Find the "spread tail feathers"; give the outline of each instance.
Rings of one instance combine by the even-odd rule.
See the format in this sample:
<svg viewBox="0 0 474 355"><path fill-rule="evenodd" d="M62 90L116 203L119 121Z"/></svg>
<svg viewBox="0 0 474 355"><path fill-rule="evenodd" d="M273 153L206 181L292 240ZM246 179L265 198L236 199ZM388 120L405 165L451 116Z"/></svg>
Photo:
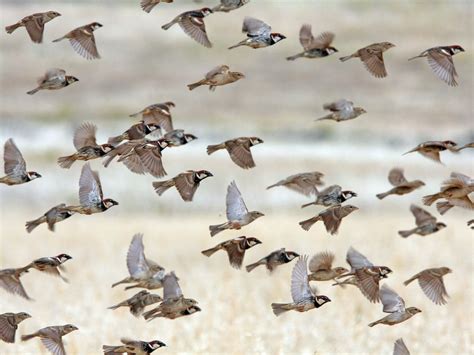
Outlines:
<svg viewBox="0 0 474 355"><path fill-rule="evenodd" d="M217 151L225 148L225 145L223 144L219 144L215 145L209 145L207 148L207 154L210 155L215 152Z"/></svg>
<svg viewBox="0 0 474 355"><path fill-rule="evenodd" d="M447 201L442 201L444 202L438 202L436 205L436 207L439 213L442 215L444 214L453 207L454 207L452 204Z"/></svg>
<svg viewBox="0 0 474 355"><path fill-rule="evenodd" d="M301 222L299 222L299 224L304 230L309 231L309 230L317 221L321 219L321 217L320 216L316 216Z"/></svg>
<svg viewBox="0 0 474 355"><path fill-rule="evenodd" d="M46 221L46 218L43 216L39 218L31 221L27 221L25 225L26 227L27 232L30 233L38 226Z"/></svg>
<svg viewBox="0 0 474 355"><path fill-rule="evenodd" d="M385 193L380 193L376 195L377 198L381 200L386 197L390 195L391 194L387 192Z"/></svg>
<svg viewBox="0 0 474 355"><path fill-rule="evenodd" d="M205 250L201 252L202 254L209 257L219 250L221 248L217 247L213 247L215 248L212 248Z"/></svg>
<svg viewBox="0 0 474 355"><path fill-rule="evenodd" d="M228 222L217 225L210 225L209 228L211 236L212 237L221 232L227 229L227 223Z"/></svg>
<svg viewBox="0 0 474 355"><path fill-rule="evenodd" d="M399 231L398 233L401 237L406 238L410 236L414 233L412 230L408 230L404 231Z"/></svg>
<svg viewBox="0 0 474 355"><path fill-rule="evenodd" d="M73 164L75 161L75 156L73 155L69 155L71 156L66 156L58 158L57 162L61 168L69 169Z"/></svg>
<svg viewBox="0 0 474 355"><path fill-rule="evenodd" d="M156 193L160 196L167 190L175 185L174 181L172 179L168 180L159 182L153 182L152 185L154 188Z"/></svg>
<svg viewBox="0 0 474 355"><path fill-rule="evenodd" d="M201 80L197 82L190 84L187 85L190 91L191 90L192 90L200 86L205 84L205 79L203 80Z"/></svg>
<svg viewBox="0 0 474 355"><path fill-rule="evenodd" d="M16 30L17 28L21 27L21 23L19 21L18 23L8 26L5 27L6 32L10 34Z"/></svg>

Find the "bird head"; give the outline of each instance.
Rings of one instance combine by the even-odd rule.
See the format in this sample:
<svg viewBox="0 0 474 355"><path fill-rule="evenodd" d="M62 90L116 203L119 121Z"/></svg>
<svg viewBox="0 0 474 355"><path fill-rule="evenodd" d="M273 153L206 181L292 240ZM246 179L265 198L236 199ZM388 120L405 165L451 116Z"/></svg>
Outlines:
<svg viewBox="0 0 474 355"><path fill-rule="evenodd" d="M418 313L421 313L422 311L416 307L410 307L406 309L406 312L413 316L414 315Z"/></svg>
<svg viewBox="0 0 474 355"><path fill-rule="evenodd" d="M73 331L77 330L79 329L75 326L71 324L67 324L63 326L64 333L67 334Z"/></svg>
<svg viewBox="0 0 474 355"><path fill-rule="evenodd" d="M278 33L272 33L271 32L270 37L274 44L275 43L276 43L286 38L287 37L282 34Z"/></svg>
<svg viewBox="0 0 474 355"><path fill-rule="evenodd" d="M261 244L262 242L256 238L254 237L249 237L247 238L246 239L246 249L248 249L258 244Z"/></svg>
<svg viewBox="0 0 474 355"><path fill-rule="evenodd" d="M97 22L94 22L89 25L90 27L93 31L101 27L103 27L103 25Z"/></svg>
<svg viewBox="0 0 474 355"><path fill-rule="evenodd" d="M187 298L188 299L184 299L184 303L188 306L187 307L195 306L198 302L197 301L193 299Z"/></svg>
<svg viewBox="0 0 474 355"><path fill-rule="evenodd" d="M287 251L289 252L285 252L284 254L287 260L290 261L300 256L298 253L291 251Z"/></svg>
<svg viewBox="0 0 474 355"><path fill-rule="evenodd" d="M199 312L201 311L200 307L194 305L194 306L189 307L185 310L185 314L188 315L190 315L194 313Z"/></svg>
<svg viewBox="0 0 474 355"><path fill-rule="evenodd" d="M118 205L120 204L116 201L112 199L108 198L102 201L105 208L108 209L116 205Z"/></svg>
<svg viewBox="0 0 474 355"><path fill-rule="evenodd" d="M338 52L338 51L335 47L329 46L331 47L327 47L326 50L329 56L330 55L334 53Z"/></svg>
<svg viewBox="0 0 474 355"><path fill-rule="evenodd" d="M151 122L153 123L149 123L145 125L147 129L151 132L152 132L156 130L161 129L161 126L159 124L155 123Z"/></svg>
<svg viewBox="0 0 474 355"><path fill-rule="evenodd" d="M452 273L452 270L450 268L446 267L442 267L438 269L440 270L440 272L444 275L450 273Z"/></svg>
<svg viewBox="0 0 474 355"><path fill-rule="evenodd" d="M73 258L67 254L60 254L55 257L62 263L67 262L65 261L69 260Z"/></svg>
<svg viewBox="0 0 474 355"><path fill-rule="evenodd" d="M199 11L201 12L203 16L207 16L212 13L213 13L212 9L206 7L204 8L203 8Z"/></svg>
<svg viewBox="0 0 474 355"><path fill-rule="evenodd" d="M342 191L341 194L344 199L347 200L353 197L357 197L357 193L354 192L349 190L344 190L346 191Z"/></svg>
<svg viewBox="0 0 474 355"><path fill-rule="evenodd" d="M387 50L393 47L395 47L395 45L390 42L382 42L381 44L383 48L383 50Z"/></svg>
<svg viewBox="0 0 474 355"><path fill-rule="evenodd" d="M199 181L201 181L209 177L212 177L213 175L212 173L206 170L195 171L196 176Z"/></svg>
<svg viewBox="0 0 474 355"><path fill-rule="evenodd" d="M173 102L165 102L164 105L168 107L168 108L173 107L175 107L175 103Z"/></svg>
<svg viewBox="0 0 474 355"><path fill-rule="evenodd" d="M261 139L257 137L250 137L249 140L251 145L253 146L259 144L263 143L265 142Z"/></svg>
<svg viewBox="0 0 474 355"><path fill-rule="evenodd" d="M171 145L171 141L166 139L160 139L155 142L155 145L162 150Z"/></svg>
<svg viewBox="0 0 474 355"><path fill-rule="evenodd" d="M147 344L154 350L155 350L159 348L167 346L166 345L166 344L162 342L157 340L152 340L154 341L151 341Z"/></svg>
<svg viewBox="0 0 474 355"><path fill-rule="evenodd" d="M361 107L355 107L354 110L355 113L359 115L366 113L368 112L363 108Z"/></svg>
<svg viewBox="0 0 474 355"><path fill-rule="evenodd" d="M444 141L443 143L447 149L449 149L453 148L457 146L457 142L456 144L455 142L448 140Z"/></svg>
<svg viewBox="0 0 474 355"><path fill-rule="evenodd" d="M382 267L379 267L379 273L380 277L385 278L389 277L387 275L393 272L392 271L389 267L384 266L380 266Z"/></svg>
<svg viewBox="0 0 474 355"><path fill-rule="evenodd" d="M239 80L245 78L245 75L243 73L239 72L232 72L232 76L237 80Z"/></svg>
<svg viewBox="0 0 474 355"><path fill-rule="evenodd" d="M67 76L66 79L67 83L70 84L75 83L73 82L78 82L79 80L79 79L73 76Z"/></svg>
<svg viewBox="0 0 474 355"><path fill-rule="evenodd" d="M185 133L184 138L186 141L186 143L188 143L194 140L198 139L199 138L192 134L186 134Z"/></svg>
<svg viewBox="0 0 474 355"><path fill-rule="evenodd" d="M264 214L258 211L253 211L249 212L250 217L252 221L263 216L264 216Z"/></svg>
<svg viewBox="0 0 474 355"><path fill-rule="evenodd" d="M315 307L319 307L325 304L326 303L331 302L330 298L324 295L318 295L313 298L313 302L315 306Z"/></svg>
<svg viewBox="0 0 474 355"><path fill-rule="evenodd" d="M47 17L50 19L54 19L56 17L61 16L61 14L55 11L48 11L47 13Z"/></svg>
<svg viewBox="0 0 474 355"><path fill-rule="evenodd" d="M29 172L27 172L27 175L30 180L34 180L35 179L43 177L38 173L33 171Z"/></svg>
<svg viewBox="0 0 474 355"><path fill-rule="evenodd" d="M465 51L461 46L457 45L454 45L450 46L450 47L452 51L453 55L459 53L459 52L463 52Z"/></svg>
<svg viewBox="0 0 474 355"><path fill-rule="evenodd" d="M100 146L101 150L105 153L107 153L111 151L116 148L114 146L108 143L106 143L101 145Z"/></svg>
<svg viewBox="0 0 474 355"><path fill-rule="evenodd" d="M21 312L17 314L16 313L16 317L18 321L22 321L26 319L31 318L31 315L25 312Z"/></svg>

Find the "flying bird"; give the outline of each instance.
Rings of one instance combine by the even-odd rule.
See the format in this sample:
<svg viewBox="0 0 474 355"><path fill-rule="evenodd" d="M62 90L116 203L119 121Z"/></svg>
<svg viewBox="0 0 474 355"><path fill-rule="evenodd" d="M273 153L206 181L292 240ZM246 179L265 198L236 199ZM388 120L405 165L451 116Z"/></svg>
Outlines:
<svg viewBox="0 0 474 355"><path fill-rule="evenodd" d="M247 38L236 44L227 49L232 49L241 46L247 46L255 49L260 48L271 46L286 38L282 33L271 32L272 28L264 22L258 19L250 17L245 17L242 28L242 32L247 34Z"/></svg>
<svg viewBox="0 0 474 355"><path fill-rule="evenodd" d="M339 51L331 45L335 36L332 32L325 32L321 33L318 37L314 38L312 31L311 25L307 24L303 24L301 28L299 34L299 39L304 51L300 53L286 58L288 60L295 60L298 58L319 58L326 57Z"/></svg>
<svg viewBox="0 0 474 355"><path fill-rule="evenodd" d="M36 219L31 221L27 221L25 225L28 233L31 233L35 228L44 223L48 224L48 229L54 233L55 228L55 224L64 220L72 216L74 212L70 210L67 205L63 203L49 209L45 214Z"/></svg>
<svg viewBox="0 0 474 355"><path fill-rule="evenodd" d="M247 265L246 268L247 272L250 272L256 268L261 265L266 267L270 273L274 271L278 266L288 263L299 256L299 254L295 252L291 251L286 251L285 247L275 251L263 258L254 263Z"/></svg>
<svg viewBox="0 0 474 355"><path fill-rule="evenodd" d="M444 141L430 141L424 142L420 144L416 147L409 151L403 154L404 155L414 152L417 152L423 156L438 163L442 163L440 159L440 152L448 150L452 152L456 152L458 151L457 147L457 143L449 140Z"/></svg>
<svg viewBox="0 0 474 355"><path fill-rule="evenodd" d="M36 332L31 334L22 335L21 338L22 341L26 341L36 337L40 338L41 341L46 348L54 355L66 355L66 352L62 338L64 336L78 329L77 327L71 324L67 324L62 326L51 326L40 329Z"/></svg>
<svg viewBox="0 0 474 355"><path fill-rule="evenodd" d="M233 10L235 10L243 6L249 2L249 0L220 0L220 4L211 9L214 12L225 12L227 13Z"/></svg>
<svg viewBox="0 0 474 355"><path fill-rule="evenodd" d="M299 222L299 224L303 229L307 231L318 221L323 221L327 232L333 235L337 234L343 218L347 216L358 209L358 207L351 205L342 206L340 205L335 205L324 210L315 216L309 219Z"/></svg>
<svg viewBox="0 0 474 355"><path fill-rule="evenodd" d="M97 22L92 22L92 23L79 27L69 32L65 35L53 41L54 42L58 42L64 39L68 39L74 50L80 55L88 60L100 58L96 45L94 31L103 26L103 25Z"/></svg>
<svg viewBox="0 0 474 355"><path fill-rule="evenodd" d="M28 300L32 300L28 295L25 290L20 278L23 274L29 271L24 267L22 268L12 268L0 270L0 287L12 294L20 296Z"/></svg>
<svg viewBox="0 0 474 355"><path fill-rule="evenodd" d="M62 253L56 256L48 257L43 257L35 260L29 264L25 268L26 270L33 269L55 276L60 277L63 281L68 282L66 278L62 276L61 272L64 268L63 264L69 260L73 258L67 254Z"/></svg>
<svg viewBox="0 0 474 355"><path fill-rule="evenodd" d="M394 186L393 188L384 193L380 193L375 196L379 199L382 199L390 195L404 195L409 193L425 185L423 181L419 180L407 181L404 176L403 169L399 168L394 168L389 171L388 179L389 183Z"/></svg>
<svg viewBox="0 0 474 355"><path fill-rule="evenodd" d="M335 257L333 253L326 251L314 255L309 262L309 269L310 273L308 277L309 277L309 281L327 281L334 280L338 277L350 271L343 267L332 267Z"/></svg>
<svg viewBox="0 0 474 355"><path fill-rule="evenodd" d="M219 250L224 250L228 255L229 262L231 266L237 269L240 269L242 265L246 250L251 248L258 244L261 244L261 241L253 237L248 237L242 236L220 243L215 247L202 251L201 253L206 256L209 257Z"/></svg>
<svg viewBox="0 0 474 355"><path fill-rule="evenodd" d="M351 55L339 58L342 62L346 61L352 58L360 58L366 68L374 77L379 78L383 78L387 76L387 74L384 62L383 53L389 49L396 46L389 42L382 42L380 43L375 43L360 49Z"/></svg>
<svg viewBox="0 0 474 355"><path fill-rule="evenodd" d="M143 11L150 13L153 8L161 2L164 3L171 3L174 1L172 0L141 0L140 5Z"/></svg>
<svg viewBox="0 0 474 355"><path fill-rule="evenodd" d="M311 205L319 205L323 206L328 207L339 205L352 198L358 196L355 192L348 190L342 190L341 186L337 185L332 185L316 193L316 201L302 205L302 209Z"/></svg>
<svg viewBox="0 0 474 355"><path fill-rule="evenodd" d="M161 129L159 125L152 122L148 123L148 124L142 121L133 125L123 133L117 136L111 137L108 139L108 143L114 147L121 143L122 141L127 140L129 141L134 140L139 140L144 138L151 133L156 131L160 131Z"/></svg>
<svg viewBox="0 0 474 355"><path fill-rule="evenodd" d="M189 133L184 133L186 132L182 129L175 129L168 132L163 136L163 140L165 140L170 148L175 147L181 146L189 143L194 140L198 139L199 138L194 135Z"/></svg>
<svg viewBox="0 0 474 355"><path fill-rule="evenodd" d="M342 99L335 102L324 104L323 107L326 110L330 110L328 111L332 112L327 115L320 118L316 119L316 121L327 120L332 120L337 122L346 121L356 118L361 115L367 112L361 107L354 107L354 103L345 99Z"/></svg>
<svg viewBox="0 0 474 355"><path fill-rule="evenodd" d="M126 338L120 338L123 345L115 346L103 345L102 350L103 348L104 355L114 355L122 353L133 355L147 355L162 347L167 346L162 342L157 340L153 340L149 342L145 341L137 340L133 340Z"/></svg>
<svg viewBox="0 0 474 355"><path fill-rule="evenodd" d="M267 187L267 190L275 187L282 186L294 191L300 193L304 195L309 196L313 194L317 195L318 191L317 186L320 186L324 184L321 179L325 175L319 172L315 171L311 172L303 173L292 175L271 185Z"/></svg>
<svg viewBox="0 0 474 355"><path fill-rule="evenodd" d="M163 103L159 103L150 105L138 112L130 115L130 117L136 117L141 116L143 122L147 125L152 123L158 125L162 129L168 132L173 130L172 117L171 112L171 108L175 107L174 103L170 101Z"/></svg>
<svg viewBox="0 0 474 355"><path fill-rule="evenodd" d="M7 343L14 343L15 341L16 330L18 329L18 324L32 316L25 312L15 313L8 312L10 313L6 313L0 314L0 340L1 340Z"/></svg>
<svg viewBox="0 0 474 355"><path fill-rule="evenodd" d="M140 316L143 312L146 307L156 303L162 301L161 296L155 294L151 294L146 290L142 290L137 293L131 297L115 305L107 308L114 310L121 307L129 307L130 313L136 317Z"/></svg>
<svg viewBox="0 0 474 355"><path fill-rule="evenodd" d="M432 216L429 212L413 204L410 206L410 210L415 218L416 227L410 230L400 231L398 232L401 237L406 238L414 234L422 236L426 236L434 233L446 227L446 224L437 221L436 217Z"/></svg>
<svg viewBox="0 0 474 355"><path fill-rule="evenodd" d="M180 174L169 180L153 182L152 185L158 195L160 196L167 190L172 187L176 187L177 190L183 200L188 202L192 200L195 193L201 182L205 179L214 175L208 171L204 170L195 171L191 170Z"/></svg>
<svg viewBox="0 0 474 355"><path fill-rule="evenodd" d="M446 297L449 297L445 287L443 277L448 274L453 272L450 268L444 267L437 268L432 268L423 270L404 282L405 287L413 281L417 280L422 290L427 297L434 303L438 305L443 305L447 303Z"/></svg>
<svg viewBox="0 0 474 355"><path fill-rule="evenodd" d="M79 79L75 77L70 75L66 75L66 71L62 69L56 68L52 68L47 71L44 75L37 80L38 87L27 92L27 94L32 95L36 93L41 90L56 90L61 89L79 81Z"/></svg>
<svg viewBox="0 0 474 355"><path fill-rule="evenodd" d="M221 86L229 84L239 80L245 78L245 75L239 72L230 71L230 67L226 65L219 65L206 73L205 78L194 83L187 85L190 91L200 86L208 85L210 91L214 91L217 86Z"/></svg>
<svg viewBox="0 0 474 355"><path fill-rule="evenodd" d="M214 145L209 145L207 148L207 154L210 155L217 151L225 148L228 152L232 161L240 167L244 169L252 168L256 166L251 152L250 148L256 145L263 143L263 140L257 137L241 137L229 140L222 143Z"/></svg>
<svg viewBox="0 0 474 355"><path fill-rule="evenodd" d="M4 162L4 172L6 175L0 178L0 182L9 186L23 184L42 177L40 174L34 171L26 171L26 163L20 151L11 137L4 143L4 154L3 158Z"/></svg>
<svg viewBox="0 0 474 355"><path fill-rule="evenodd" d="M31 40L35 43L42 43L45 24L48 22L61 15L60 13L53 11L48 11L43 13L35 13L31 15L25 17L16 23L12 25L5 27L6 32L9 34L13 33L15 30L21 27L25 27L25 28L28 33Z"/></svg>

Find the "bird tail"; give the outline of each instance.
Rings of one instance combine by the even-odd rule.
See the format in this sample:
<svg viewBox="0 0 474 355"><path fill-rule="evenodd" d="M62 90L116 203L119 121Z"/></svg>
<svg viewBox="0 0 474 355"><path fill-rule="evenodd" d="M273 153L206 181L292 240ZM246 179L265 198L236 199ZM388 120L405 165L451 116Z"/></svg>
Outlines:
<svg viewBox="0 0 474 355"><path fill-rule="evenodd" d="M104 354L119 354L115 351L121 348L123 347L121 346L115 346L103 345L102 349L103 349Z"/></svg>
<svg viewBox="0 0 474 355"><path fill-rule="evenodd" d="M163 30L167 30L176 23L174 22L176 21L172 21L166 24L161 27Z"/></svg>
<svg viewBox="0 0 474 355"><path fill-rule="evenodd" d="M299 58L304 57L304 51L303 53L295 54L297 55L290 56L286 58L289 61L293 61Z"/></svg>
<svg viewBox="0 0 474 355"><path fill-rule="evenodd" d="M333 115L332 114L328 114L328 115L321 117L315 120L316 121L326 120L330 120L333 119Z"/></svg>
<svg viewBox="0 0 474 355"><path fill-rule="evenodd" d="M134 289L132 288L137 288L141 287L140 284L136 284L129 286L125 287L125 290Z"/></svg>
<svg viewBox="0 0 474 355"><path fill-rule="evenodd" d="M28 95L32 95L38 92L41 88L39 87L36 88L27 92Z"/></svg>
<svg viewBox="0 0 474 355"><path fill-rule="evenodd" d="M372 327L380 323L380 321L377 321L373 322L367 325L370 327Z"/></svg>
<svg viewBox="0 0 474 355"><path fill-rule="evenodd" d="M403 282L404 285L406 286L416 279L417 277L416 278L415 276Z"/></svg>
<svg viewBox="0 0 474 355"><path fill-rule="evenodd" d="M58 42L66 38L67 37L62 36L64 37L61 37L52 41L53 42Z"/></svg>
<svg viewBox="0 0 474 355"><path fill-rule="evenodd" d="M144 319L147 320L148 320L153 317L156 313L159 313L159 309L157 308L153 308L155 309L152 309L144 313L143 314Z"/></svg>
<svg viewBox="0 0 474 355"><path fill-rule="evenodd" d="M266 188L267 190L275 187L280 186L280 184L278 183L274 183L276 184L271 185Z"/></svg>
<svg viewBox="0 0 474 355"><path fill-rule="evenodd" d="M380 193L376 195L377 198L381 200L390 195L390 193L386 192L384 193Z"/></svg>
<svg viewBox="0 0 474 355"><path fill-rule="evenodd" d="M42 216L37 219L31 221L27 221L25 225L26 227L27 232L30 233L37 227L41 224L46 222L46 217L44 216Z"/></svg>
<svg viewBox="0 0 474 355"><path fill-rule="evenodd" d="M316 205L317 204L314 200L313 202L308 203L301 206L301 208L305 208L312 205Z"/></svg>
<svg viewBox="0 0 474 355"><path fill-rule="evenodd" d="M124 139L126 139L123 134L117 136L111 137L108 140L108 144L110 144L114 146L116 146L121 143Z"/></svg>
<svg viewBox="0 0 474 355"><path fill-rule="evenodd" d="M422 58L424 56L420 55L416 55L418 56L415 56L411 58L408 59L408 61L418 58Z"/></svg>
<svg viewBox="0 0 474 355"><path fill-rule="evenodd" d="M169 180L153 182L152 185L155 190L156 193L160 196L167 190L175 185L174 180L172 179Z"/></svg>
<svg viewBox="0 0 474 355"><path fill-rule="evenodd" d="M224 223L216 225L210 225L209 228L211 236L212 237L223 231L227 229L228 225L227 222Z"/></svg>
<svg viewBox="0 0 474 355"><path fill-rule="evenodd" d="M399 231L398 233L401 237L406 238L412 235L415 232L412 230L408 230L404 231Z"/></svg>
<svg viewBox="0 0 474 355"><path fill-rule="evenodd" d="M60 167L62 168L69 169L73 164L76 160L75 158L75 154L73 154L73 155L61 157L59 157L57 161Z"/></svg>
<svg viewBox="0 0 474 355"><path fill-rule="evenodd" d="M451 203L447 201L442 201L444 202L438 202L436 205L436 207L438 211L441 215L445 214L447 211L453 207L454 207Z"/></svg>
<svg viewBox="0 0 474 355"><path fill-rule="evenodd" d="M128 277L126 278L125 278L113 284L112 285L111 287L113 288L121 284L127 283L131 282L130 278Z"/></svg>
<svg viewBox="0 0 474 355"><path fill-rule="evenodd" d="M141 3L141 7L145 12L150 13L152 9L156 6L156 3L150 3L149 0L142 0Z"/></svg>
<svg viewBox="0 0 474 355"><path fill-rule="evenodd" d="M309 230L317 221L321 220L321 218L320 216L316 216L309 219L305 220L301 222L299 222L299 224L304 230L309 231Z"/></svg>
<svg viewBox="0 0 474 355"><path fill-rule="evenodd" d="M264 261L263 263L261 259L260 261L258 261L254 263L247 265L246 268L247 272L250 272L257 267L261 265L264 265Z"/></svg>
<svg viewBox="0 0 474 355"><path fill-rule="evenodd" d="M403 155L404 155L415 152L416 150L417 152L417 148L415 148L402 154Z"/></svg>
<svg viewBox="0 0 474 355"><path fill-rule="evenodd" d="M208 145L207 148L207 154L210 155L215 152L222 149L225 149L225 144L221 143L223 144L212 145Z"/></svg>
<svg viewBox="0 0 474 355"><path fill-rule="evenodd" d="M245 44L246 40L245 40L243 41L242 41L232 46L228 47L229 50L232 49L236 48Z"/></svg>
<svg viewBox="0 0 474 355"><path fill-rule="evenodd" d="M209 257L219 250L221 248L217 247L213 247L215 248L211 248L203 251L201 253L206 256Z"/></svg>
<svg viewBox="0 0 474 355"><path fill-rule="evenodd" d="M205 81L205 79L201 80L197 82L190 84L187 85L190 91L191 90L192 90L202 85L204 85Z"/></svg>
<svg viewBox="0 0 474 355"><path fill-rule="evenodd" d="M354 54L351 55L343 57L340 57L339 60L343 62L344 62L352 58L354 58Z"/></svg>
<svg viewBox="0 0 474 355"><path fill-rule="evenodd" d="M435 194L431 195L428 195L423 197L422 200L423 204L429 206L431 206L436 200L440 198L439 194Z"/></svg>
<svg viewBox="0 0 474 355"><path fill-rule="evenodd" d="M126 301L119 303L113 306L107 308L113 310L127 305Z"/></svg>
<svg viewBox="0 0 474 355"><path fill-rule="evenodd" d="M26 334L21 336L21 340L23 341L27 341L39 335L37 333L33 333L31 334Z"/></svg>
<svg viewBox="0 0 474 355"><path fill-rule="evenodd" d="M292 310L291 304L285 303L272 303L271 305L273 312L276 316L278 316L288 311Z"/></svg>
<svg viewBox="0 0 474 355"><path fill-rule="evenodd" d="M10 34L16 30L17 28L21 27L21 23L20 22L16 22L18 23L8 26L5 27L6 32Z"/></svg>

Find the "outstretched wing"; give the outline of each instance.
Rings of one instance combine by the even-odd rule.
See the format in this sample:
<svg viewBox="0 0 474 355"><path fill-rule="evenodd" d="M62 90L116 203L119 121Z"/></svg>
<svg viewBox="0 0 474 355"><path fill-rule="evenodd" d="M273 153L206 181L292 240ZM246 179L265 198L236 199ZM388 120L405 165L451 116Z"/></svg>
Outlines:
<svg viewBox="0 0 474 355"><path fill-rule="evenodd" d="M307 269L307 264L308 256L300 256L292 271L291 286L291 293L293 302L297 303L311 298L313 295L311 289L309 285Z"/></svg>
<svg viewBox="0 0 474 355"><path fill-rule="evenodd" d="M236 185L235 181L232 181L227 190L226 201L226 210L227 220L232 221L239 220L248 213L248 210L243 199L239 190Z"/></svg>

